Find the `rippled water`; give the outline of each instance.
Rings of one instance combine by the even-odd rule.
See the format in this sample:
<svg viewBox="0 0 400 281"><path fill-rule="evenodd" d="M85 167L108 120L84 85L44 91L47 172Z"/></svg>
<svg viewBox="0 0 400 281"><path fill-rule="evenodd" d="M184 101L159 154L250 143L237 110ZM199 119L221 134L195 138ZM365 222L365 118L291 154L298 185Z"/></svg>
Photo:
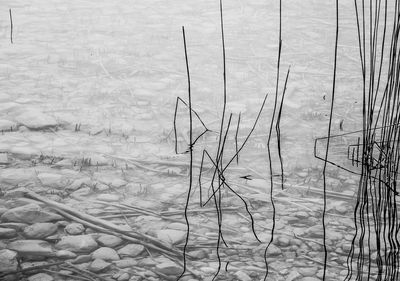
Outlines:
<svg viewBox="0 0 400 281"><path fill-rule="evenodd" d="M16 101L29 105L38 105L54 115L71 123L81 123L83 127L103 127L130 134L155 136L158 132L171 129L173 109L176 96L186 97L186 82L181 27L186 27L194 104L206 109L203 115L206 121L214 121L222 111L222 60L218 5L217 1L141 1L115 3L111 1L82 1L76 2L54 1L13 1L4 6L12 8L14 24L14 44L9 44L9 18L3 15L0 23L2 52L0 73L3 93L8 94ZM283 16L282 85L287 67L292 66L282 120L284 158L295 166L306 167L310 165L308 158L312 155L313 137L326 135L331 87L334 34L334 5L319 1L284 1ZM265 93L269 93L266 109L258 133L262 134L269 124L275 89L278 37L278 3L261 1L227 1L224 6L227 66L228 100L233 111L243 111L243 120L252 120ZM357 122L355 115L359 109L355 103L360 96L358 55L354 14L352 3L341 3L341 33L339 47L338 95L333 130L337 132L340 120L344 119L344 130L353 130Z"/></svg>
<svg viewBox="0 0 400 281"><path fill-rule="evenodd" d="M218 131L223 99L223 65L218 1L205 0L201 1L186 0L110 1L87 0L83 1L5 0L0 21L0 119L11 119L14 106L24 109L35 108L57 119L65 127L57 132L24 131L2 135L0 150L7 151L16 144L18 153L27 148L37 152L63 157L84 157L95 154L150 161L188 160L174 155L172 132L176 97L187 98L187 80L181 27L185 26L192 87L193 107L211 130ZM287 68L291 69L281 121L282 153L285 171L291 181L321 189L320 162L313 157L314 140L327 134L332 84L335 29L335 2L306 0L302 1L283 1L282 50L280 84L282 88ZM268 93L267 103L253 137L243 152L242 162L261 183L256 181L243 183L254 188L264 187L267 183L259 178L268 176L266 141L274 104L278 47L279 1L236 0L224 2L224 19L226 54L228 112L232 112L234 125L240 112L242 121L239 139L243 140L257 114L264 96ZM338 49L338 69L336 98L332 134L349 132L358 129L360 122L361 75L353 2L340 0L340 37ZM171 201L175 194L185 192L183 180L171 180L170 189L164 187L170 183L153 175L149 176L157 197ZM333 179L329 188L351 194L346 185L354 187L356 183L354 178L348 181L347 175L333 169L328 172ZM185 149L187 137L187 111L179 109L179 149ZM199 149L195 150L196 164L200 162L200 147L216 148L216 134L212 133L199 142ZM346 163L347 140L339 139L334 155L335 161ZM319 216L316 204L322 200L317 191L318 199L304 204ZM8 16L8 7L12 10L14 28L12 45L10 42L10 22ZM228 139L227 153L234 153L233 132ZM276 142L273 137L273 162L277 164ZM283 211L297 212L297 206L288 209L282 204ZM198 134L200 126L198 120L195 125ZM294 224L303 219L297 217ZM93 174L100 177L102 172Z"/></svg>

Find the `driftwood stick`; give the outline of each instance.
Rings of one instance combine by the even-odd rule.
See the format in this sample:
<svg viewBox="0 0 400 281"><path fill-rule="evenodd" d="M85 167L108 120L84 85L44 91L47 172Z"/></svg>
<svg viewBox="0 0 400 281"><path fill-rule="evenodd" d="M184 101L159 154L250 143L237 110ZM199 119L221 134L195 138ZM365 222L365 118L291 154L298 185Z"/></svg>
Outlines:
<svg viewBox="0 0 400 281"><path fill-rule="evenodd" d="M67 274L56 271L45 269L43 269L43 271L48 273L60 276L69 277L69 278L72 277L70 274ZM90 281L94 281L96 280L92 278L84 277L80 272L81 275L74 275L73 278L77 280ZM78 272L76 272L77 274L78 274Z"/></svg>
<svg viewBox="0 0 400 281"><path fill-rule="evenodd" d="M7 272L6 273L2 273L0 274L0 278L4 277L8 275L22 273L38 270L45 269L43 268L48 268L52 266L57 266L65 263L63 262L54 262L52 263L42 264L25 268Z"/></svg>
<svg viewBox="0 0 400 281"><path fill-rule="evenodd" d="M162 252L168 255L169 255L171 250L167 251L166 249L160 248L154 245L150 244L147 243L141 240L131 237L125 235L96 225L92 223L86 221L82 219L76 217L64 211L60 210L55 210L65 217L85 225L93 229L119 237L122 239L135 243L137 243L154 250Z"/></svg>
<svg viewBox="0 0 400 281"><path fill-rule="evenodd" d="M174 166L187 167L189 163L172 160L168 161L164 160L143 160L137 159L130 157L113 155L109 154L102 154L107 157L125 161L129 162L135 165L138 164L138 165L143 164L149 165L153 164L157 165ZM193 163L193 167L201 168L201 163ZM202 167L206 169L210 169L213 167Z"/></svg>
<svg viewBox="0 0 400 281"><path fill-rule="evenodd" d="M180 251L171 245L168 245L149 236L133 231L129 231L121 230L120 227L114 224L87 214L81 213L65 205L45 198L31 191L25 191L24 196L44 203L50 206L64 216L71 219L86 225L92 228L121 237L123 239L140 244L151 249L162 252L166 256L183 267L182 262L177 258L181 256L181 251ZM200 277L193 271L188 269L189 272L196 277Z"/></svg>
<svg viewBox="0 0 400 281"><path fill-rule="evenodd" d="M86 214L77 211L65 205L45 198L31 191L26 191L24 196L44 203L52 207L57 210L81 220L87 224L89 223L93 226L104 228L115 232L131 238L136 239L136 241L146 241L151 242L155 247L163 249L170 254L173 254L177 256L181 256L181 252L164 243L153 238L153 237L131 230L132 231L121 230L121 227L105 220Z"/></svg>
<svg viewBox="0 0 400 281"><path fill-rule="evenodd" d="M69 262L64 263L67 265L65 268L83 276L84 276L88 279L92 280L95 279L103 281L113 281L113 279L101 276L100 275L95 273L88 270L82 269L77 266L74 265Z"/></svg>

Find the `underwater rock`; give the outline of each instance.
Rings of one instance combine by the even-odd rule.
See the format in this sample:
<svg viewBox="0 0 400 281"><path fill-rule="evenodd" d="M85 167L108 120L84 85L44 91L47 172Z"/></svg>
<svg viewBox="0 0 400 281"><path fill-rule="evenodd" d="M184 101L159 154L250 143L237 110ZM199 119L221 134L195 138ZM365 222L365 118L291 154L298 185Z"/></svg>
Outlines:
<svg viewBox="0 0 400 281"><path fill-rule="evenodd" d="M128 273L124 272L125 273L122 273L117 277L117 281L128 281L130 279L130 275Z"/></svg>
<svg viewBox="0 0 400 281"><path fill-rule="evenodd" d="M182 242L186 237L186 233L187 232L178 230L170 229L162 229L157 232L157 235L158 239L173 245Z"/></svg>
<svg viewBox="0 0 400 281"><path fill-rule="evenodd" d="M68 250L72 252L79 252L88 253L96 249L97 249L98 245L96 241L89 235L78 235L74 236L66 236L62 237L60 241L56 244L56 248L64 250Z"/></svg>
<svg viewBox="0 0 400 281"><path fill-rule="evenodd" d="M80 255L74 259L71 263L74 264L80 264L90 262L92 260L92 256L90 255Z"/></svg>
<svg viewBox="0 0 400 281"><path fill-rule="evenodd" d="M6 153L0 153L0 164L7 164L11 163L9 161L8 154Z"/></svg>
<svg viewBox="0 0 400 281"><path fill-rule="evenodd" d="M33 224L31 223L47 222L54 221L63 219L62 217L56 214L53 214L43 209L38 205L34 203L29 204L18 207L11 209L4 213L1 217L1 221L8 222L15 222L28 223Z"/></svg>
<svg viewBox="0 0 400 281"><path fill-rule="evenodd" d="M34 109L26 111L25 112L17 116L15 119L18 123L27 127L30 129L34 129L37 130L52 127L54 127L58 125L57 121L52 117L38 110L32 110Z"/></svg>
<svg viewBox="0 0 400 281"><path fill-rule="evenodd" d="M115 247L121 244L123 241L122 239L116 236L107 234L102 234L97 240L97 241L101 246L114 248Z"/></svg>
<svg viewBox="0 0 400 281"><path fill-rule="evenodd" d="M0 132L15 131L17 128L17 123L9 120L2 119L1 121L0 119Z"/></svg>
<svg viewBox="0 0 400 281"><path fill-rule="evenodd" d="M171 261L165 261L161 263L156 265L157 272L158 271L166 275L179 276L179 275L182 271L182 270L181 266L180 266L175 263Z"/></svg>
<svg viewBox="0 0 400 281"><path fill-rule="evenodd" d="M18 184L23 183L31 182L36 176L36 174L33 169L26 169L20 168L22 169L16 168L8 168L0 171L0 181L3 183L8 184L13 186L17 186Z"/></svg>
<svg viewBox="0 0 400 281"><path fill-rule="evenodd" d="M57 231L57 225L53 223L35 223L31 225L26 227L23 232L24 236L31 239L39 239L44 238L53 234Z"/></svg>
<svg viewBox="0 0 400 281"><path fill-rule="evenodd" d="M100 259L106 261L112 261L119 260L120 258L115 250L111 248L105 247L101 247L93 252L92 254L92 258L95 259Z"/></svg>
<svg viewBox="0 0 400 281"><path fill-rule="evenodd" d="M117 178L113 180L112 179L111 186L113 186L115 188L119 188L124 186L128 184L128 182L124 180Z"/></svg>
<svg viewBox="0 0 400 281"><path fill-rule="evenodd" d="M14 146L16 147L12 147L9 151L14 157L23 160L30 160L35 157L39 155L40 155L40 151L37 149L33 147L29 146Z"/></svg>
<svg viewBox="0 0 400 281"><path fill-rule="evenodd" d="M73 259L77 257L78 256L74 253L70 251L66 250L60 250L56 252L56 257L63 259Z"/></svg>
<svg viewBox="0 0 400 281"><path fill-rule="evenodd" d="M37 176L40 181L44 186L49 187L56 188L58 189L63 188L69 184L69 182L63 175L52 173L39 173Z"/></svg>
<svg viewBox="0 0 400 281"><path fill-rule="evenodd" d="M28 281L53 281L54 279L53 277L47 274L43 273L40 273L33 275L29 277L28 276Z"/></svg>
<svg viewBox="0 0 400 281"><path fill-rule="evenodd" d="M318 269L314 267L302 267L298 269L298 272L303 276L307 277L311 277L316 275Z"/></svg>
<svg viewBox="0 0 400 281"><path fill-rule="evenodd" d="M100 259L95 259L89 266L89 270L95 273L98 273L104 271L110 267L111 265L111 263L105 261Z"/></svg>
<svg viewBox="0 0 400 281"><path fill-rule="evenodd" d="M115 194L101 194L97 196L97 200L109 202L118 202L120 200L120 196Z"/></svg>
<svg viewBox="0 0 400 281"><path fill-rule="evenodd" d="M122 257L126 256L131 257L135 257L141 254L144 250L144 246L139 244L129 244L125 246L117 251L120 256Z"/></svg>
<svg viewBox="0 0 400 281"><path fill-rule="evenodd" d="M64 229L66 233L70 234L71 235L77 235L81 234L85 231L85 227L82 224L78 223L71 223L67 225L66 225L65 229Z"/></svg>
<svg viewBox="0 0 400 281"><path fill-rule="evenodd" d="M7 239L12 238L16 236L17 236L17 231L15 229L9 228L4 228L0 227L0 239Z"/></svg>
<svg viewBox="0 0 400 281"><path fill-rule="evenodd" d="M9 272L17 270L18 263L17 258L17 252L11 250L5 249L1 250L0 251L0 272L7 273L5 272Z"/></svg>
<svg viewBox="0 0 400 281"><path fill-rule="evenodd" d="M7 222L6 223L2 223L1 222L0 227L7 228L15 229L17 231L23 231L28 225L29 224L23 223Z"/></svg>
<svg viewBox="0 0 400 281"><path fill-rule="evenodd" d="M244 272L242 271L237 271L235 274L235 276L239 279L237 280L247 281L251 281L252 279L251 277Z"/></svg>
<svg viewBox="0 0 400 281"><path fill-rule="evenodd" d="M320 279L319 278L311 277L305 277L298 280L301 281L320 281Z"/></svg>
<svg viewBox="0 0 400 281"><path fill-rule="evenodd" d="M270 256L274 256L282 254L282 253L281 249L276 246L272 244L271 244L268 249L267 255Z"/></svg>
<svg viewBox="0 0 400 281"><path fill-rule="evenodd" d="M129 268L133 266L136 266L138 263L135 259L131 258L127 258L125 259L113 261L113 264L117 267L122 269L125 268Z"/></svg>
<svg viewBox="0 0 400 281"><path fill-rule="evenodd" d="M41 240L18 240L12 242L8 244L8 248L11 250L18 252L19 255L24 256L42 256L49 257L54 256L54 252L51 246L48 242Z"/></svg>

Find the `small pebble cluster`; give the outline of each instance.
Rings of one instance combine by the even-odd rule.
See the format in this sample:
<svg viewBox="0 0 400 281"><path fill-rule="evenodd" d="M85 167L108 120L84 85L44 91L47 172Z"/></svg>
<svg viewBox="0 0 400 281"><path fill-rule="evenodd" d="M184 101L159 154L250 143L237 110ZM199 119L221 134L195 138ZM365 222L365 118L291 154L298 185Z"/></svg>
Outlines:
<svg viewBox="0 0 400 281"><path fill-rule="evenodd" d="M27 274L28 281L74 280L74 267L98 274L106 272L112 279L120 281L129 280L159 280L152 271L146 271L144 265L151 265L158 261L155 268L159 272L166 275L178 275L182 269L172 261L160 256L154 262L145 254L145 247L139 244L127 243L117 236L94 232L79 223L66 221L60 216L44 209L34 202L7 210L4 207L1 211L0 237L2 241L0 245L0 273L15 273L2 277L6 280L18 280L21 276L17 270L25 270ZM72 270L54 270L55 266L46 268L53 273L33 273L39 270L26 271L30 267L35 267L52 263L60 260L65 261L73 265Z"/></svg>
<svg viewBox="0 0 400 281"><path fill-rule="evenodd" d="M186 226L183 214L184 199L181 195L187 188L182 177L171 177L162 172L172 168L156 164L143 164L140 169L123 161L118 166L114 160L105 154L122 155L127 152L122 149L120 137L97 132L71 131L72 126L54 119L40 109L22 110L17 103L2 104L12 121L0 119L0 127L4 132L0 160L4 168L0 170L1 197L0 204L0 280L11 281L15 280L44 281L58 280L73 281L82 279L130 281L143 280L174 280L182 273L182 265L140 244L125 240L120 237L93 229L84 224L64 217L44 204L18 196L18 187L24 187L49 199L78 209L94 216L102 216L129 229L124 217L116 217L120 209L92 203L91 199L114 204L122 203L156 212L161 208L177 213L169 218L152 215L136 214L126 218L136 231L150 236L182 251L186 236ZM313 281L322 279L323 255L321 217L321 201L314 200L321 197L321 190L316 176L305 170L293 176L301 182L307 182L304 197L293 198L288 190L275 200L277 218L274 239L268 250L269 279L280 281ZM251 210L260 243L254 237L248 217L241 202L233 203L234 210L224 212L223 221L224 236L230 248L221 247L218 253L222 261L218 280L263 280L265 273L264 250L269 241L272 224L272 211L270 200L265 200L267 182L261 178L245 181L246 188L239 193L249 198L254 206ZM327 180L330 190L342 193L342 197L329 200L327 215L327 243L329 254L327 281L343 280L347 273L347 254L350 249L354 227L349 200L352 191L347 187L356 185L356 179L331 176ZM211 210L190 215L191 233L188 251L188 275L183 277L182 281L211 280L219 268L216 246L218 226L215 212ZM147 144L146 149L136 144L132 153L141 154L145 149L151 155L151 145ZM45 133L49 130L54 130L68 128L51 134L51 138ZM173 166L180 173L185 170L184 166ZM15 194L9 198L6 194Z"/></svg>
<svg viewBox="0 0 400 281"><path fill-rule="evenodd" d="M148 280L171 280L182 272L182 266L160 254L148 252L143 245L128 242L117 236L92 230L80 223L69 221L44 206L21 199L15 200L3 200L4 207L0 208L0 272L9 274L3 276L1 280L27 280L31 281L76 280L77 272L87 272L113 280L123 281ZM277 220L275 242L269 246L268 255L270 274L274 280L305 281L322 280L322 244L322 229L318 220L313 217L318 213L315 207L315 211L298 211L290 215L288 209L286 215ZM237 232L227 236L244 245L249 245L244 251L231 249L219 251L224 266L227 260L231 260L227 267L228 271L221 274L220 280L262 280L265 269L263 258L264 244L257 244L252 237L251 230L243 225L242 221L235 220L233 215L226 214L227 225L241 231L243 236L237 241ZM345 264L352 237L350 234L345 234L345 230L351 228L352 220L341 218L340 223L336 220L329 220L328 245L331 259L327 279L334 280L339 275L344 277L347 272L343 269ZM215 274L217 266L215 248L191 249L187 252L193 259L189 264L198 277L187 275L181 280L207 280ZM182 244L186 236L184 223L174 223L164 224L160 223L160 228L154 226L151 233L160 240L175 245ZM199 244L216 237L206 228L211 222L205 223L195 231L200 235L196 239ZM343 202L330 208L330 213L341 217L349 211ZM144 216L136 219L151 229L152 221ZM285 234L284 229L292 229L301 239ZM269 241L268 230L259 235L260 240ZM264 207L254 214L255 219L262 217ZM109 198L103 193L102 199L112 201L113 194ZM63 264L51 265L61 261ZM41 265L46 266L44 271Z"/></svg>

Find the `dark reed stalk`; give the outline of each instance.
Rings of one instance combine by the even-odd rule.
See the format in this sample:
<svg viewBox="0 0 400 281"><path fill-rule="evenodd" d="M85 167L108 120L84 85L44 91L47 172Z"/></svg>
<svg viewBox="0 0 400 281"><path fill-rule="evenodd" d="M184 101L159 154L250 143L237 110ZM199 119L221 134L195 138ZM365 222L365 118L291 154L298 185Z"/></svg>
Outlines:
<svg viewBox="0 0 400 281"><path fill-rule="evenodd" d="M278 112L278 114L275 128L277 136L278 155L280 164L281 173L281 188L283 191L284 187L284 175L283 162L281 150L281 138L280 123L284 101L285 94L286 92L287 84L290 72L290 68L289 66L285 80L284 88L283 91L282 95Z"/></svg>
<svg viewBox="0 0 400 281"><path fill-rule="evenodd" d="M253 234L257 240L258 241L261 243L261 241L258 237L255 231L254 226L254 219L250 212L249 208L247 203L242 196L241 196L232 188L230 186L225 180L225 178L221 177L222 182L221 185L223 184L224 185L236 195L244 204L246 211L249 215L251 222L252 230ZM221 172L218 166L213 160L210 155L205 149L203 152L203 155L207 155L209 159L212 163L216 169L219 174L221 174ZM205 205L213 198L215 198L215 195L218 190L215 190L211 196L209 196L209 198L204 205Z"/></svg>
<svg viewBox="0 0 400 281"><path fill-rule="evenodd" d="M189 108L188 104L182 99L178 96L175 105L174 115L173 124L174 139L175 153L178 154L183 154L188 152L188 150L187 150L183 152L178 152L178 145L177 126L177 118L178 108L179 102L183 103L187 108ZM193 109L190 109L201 123L204 128L204 130L200 135L196 137L192 144L188 144L189 149L191 145L192 148L196 143L202 136L208 132L212 131L210 130L209 130L201 118L196 111L192 108Z"/></svg>
<svg viewBox="0 0 400 281"><path fill-rule="evenodd" d="M326 278L327 262L328 256L328 252L326 244L326 224L325 220L327 204L326 191L326 171L327 167L330 142L333 113L335 96L336 84L337 62L338 39L339 35L339 13L338 0L336 0L336 17L335 40L334 53L333 76L331 97L330 112L329 116L328 133L324 162L322 174L323 174L323 210L322 215L323 237L324 259L323 276L323 280L327 279Z"/></svg>
<svg viewBox="0 0 400 281"><path fill-rule="evenodd" d="M226 57L225 42L224 31L223 8L223 4L221 0L219 2L221 37L222 51L223 73L223 107L221 120L219 133L218 146L216 153L215 161L217 166L222 165L222 161L223 151L225 143L226 142L222 143L222 137L224 129L225 118L227 101L227 91L226 68ZM216 198L214 195L214 201L217 213L218 221L218 235L216 251L217 255L218 263L218 268L212 280L216 279L220 271L221 267L220 246L222 235L222 206L221 202L222 198L221 189L222 184L221 181L221 175L218 175L218 182L219 185L218 190L218 203ZM211 184L214 193L214 185L213 183L216 170L214 172L213 180ZM231 119L231 115L228 124L229 126ZM226 130L226 135L227 135L229 127Z"/></svg>
<svg viewBox="0 0 400 281"><path fill-rule="evenodd" d="M183 271L177 280L180 280L186 272L187 263L186 258L186 250L189 242L190 226L188 218L188 209L193 181L193 148L192 144L193 136L192 102L191 95L191 84L189 67L187 51L186 43L185 30L182 25L182 31L184 48L186 68L188 88L188 96L189 118L189 124L190 128L189 135L189 142L190 140L189 147L190 158L189 167L189 187L187 195L184 214L185 220L187 226L187 230L184 248L183 251Z"/></svg>
<svg viewBox="0 0 400 281"><path fill-rule="evenodd" d="M226 111L227 97L226 63L223 14L223 9L222 0L220 0L220 15L221 35L222 47L223 69L223 104L222 117L220 123L220 128L217 152L214 162L207 150L203 150L202 160L199 178L199 183L200 191L202 188L201 181L203 163L206 155L212 163L214 168L213 176L211 182L212 194L203 205L204 206L212 199L214 199L214 204L217 212L218 224L218 238L216 250L219 265L216 273L213 278L213 279L217 278L221 268L221 260L219 252L221 241L227 246L222 234L222 198L221 189L224 187L231 191L243 201L245 208L250 217L252 225L252 230L255 237L258 241L260 241L257 236L254 227L254 220L248 208L247 202L227 183L225 178L224 173L231 163L238 158L240 152L244 147L253 132L263 110L267 96L267 94L264 99L260 110L254 123L252 128L239 148L237 142L237 137L240 121L238 121L236 136L236 152L233 157L230 158L228 162L224 166L223 157L228 133L231 121L232 115L230 115L226 130L224 127ZM216 189L214 183L217 178L218 181Z"/></svg>
<svg viewBox="0 0 400 281"><path fill-rule="evenodd" d="M223 169L222 168L222 172L226 172L225 171L230 165L234 160L240 153L247 143L255 129L258 122L260 118L262 112L265 106L266 101L268 97L268 95L267 93L264 97L262 104L255 120L251 129L247 135L245 139L236 152L227 163Z"/></svg>
<svg viewBox="0 0 400 281"><path fill-rule="evenodd" d="M233 116L233 113L226 119L227 105L227 91L226 60L223 13L223 7L222 0L220 0L219 4L221 35L223 68L223 105L219 131L218 144L215 157L212 157L207 149L203 149L198 182L200 193L200 206L203 207L211 201L213 201L217 217L218 231L218 236L216 244L216 256L218 260L218 267L213 277L213 281L217 278L221 270L222 265L220 251L221 246L229 247L224 238L222 231L223 220L222 189L231 192L242 201L246 211L250 218L252 232L257 241L261 243L255 231L255 222L249 208L249 204L228 182L225 176L226 171L235 159L238 164L239 159L239 155L254 131L265 105L268 94L266 94L252 127L242 143L238 145L238 137L241 118L241 113L239 114L235 134L235 150L234 155L226 160L225 152ZM198 139L209 130L196 112L192 109L190 83L190 77L187 54L186 43L184 28L182 28L183 34L188 84L189 103L178 97L175 105L174 122L175 152L178 153L177 134L177 115L179 102L189 108L190 138L189 149L183 153L190 153L190 161L189 188L188 195L185 207L185 218L188 231L183 251L184 259L184 268L182 273L178 280L185 274L186 268L186 250L188 246L189 236L189 221L187 216L188 210L189 200L193 183L193 152L194 146ZM210 188L212 192L203 205L203 190L202 179L203 169L205 161L211 162L213 173L210 183ZM283 103L290 70L288 70L283 91L278 111L278 92L279 86L277 85L277 94L275 98L274 117L277 119L275 129L277 130L278 144L280 150L280 129L279 125L282 114ZM194 140L193 132L193 122L192 113L200 121L204 128L204 132ZM278 66L278 77L282 42L280 38ZM281 153L279 150L279 155L281 163L282 179L282 187L283 185L283 167ZM270 136L271 138L272 128L275 120L271 121ZM272 178L272 166L271 168L271 180ZM275 225L275 214L273 220ZM228 270L226 265L225 270Z"/></svg>
<svg viewBox="0 0 400 281"><path fill-rule="evenodd" d="M359 145L357 149L357 163L361 163L361 172L357 200L354 211L355 231L350 252L347 261L348 274L344 280L350 280L354 276L358 280L370 279L376 270L376 280L399 280L399 255L400 245L398 238L400 228L397 211L397 180L400 157L399 131L400 101L399 97L400 81L400 56L398 50L399 32L400 28L399 17L399 1L394 0L392 9L388 9L388 1L369 1L368 7L363 0L360 6L355 0L356 16L363 84L363 131L361 156L359 161L358 156ZM388 11L393 11L392 27L390 42L387 52L385 51L388 21ZM383 75L383 62L386 57L388 66L387 71ZM377 252L376 258L372 259L372 250ZM356 258L356 268L354 273L354 258ZM356 255L355 251L356 243L359 250ZM369 36L368 45L365 37ZM381 25L383 25L383 31L379 30ZM380 21L383 12L383 23ZM366 245L368 251L363 251ZM369 13L365 11L369 8Z"/></svg>
<svg viewBox="0 0 400 281"><path fill-rule="evenodd" d="M227 91L226 70L226 56L225 45L224 28L223 13L223 9L222 0L220 0L219 3L220 20L221 36L222 49L223 69L223 107L219 133L219 139L216 157L216 162L220 162L217 160L220 158L221 150L221 146L223 131L225 120L226 109L227 101Z"/></svg>
<svg viewBox="0 0 400 281"><path fill-rule="evenodd" d="M264 278L266 281L269 271L267 259L267 252L274 239L274 234L276 222L276 210L274 201L273 197L274 185L273 178L274 174L272 166L271 144L272 130L275 122L275 128L277 135L278 153L280 165L281 175L281 187L283 191L284 176L283 169L283 165L281 153L280 130L280 121L285 93L288 79L290 71L288 70L286 77L282 96L278 112L277 114L278 95L279 93L280 69L281 60L282 44L282 0L279 0L279 28L278 55L276 71L277 71L275 94L273 111L269 129L268 137L267 142L267 148L269 164L270 182L270 193L271 203L273 211L272 216L272 222L271 237L265 249L264 254L264 260L266 268L266 272Z"/></svg>
<svg viewBox="0 0 400 281"><path fill-rule="evenodd" d="M235 138L235 144L236 154L238 154L238 136L240 123L241 117L241 113L239 113L237 125L236 129ZM239 163L239 155L236 155L236 161L238 165Z"/></svg>

